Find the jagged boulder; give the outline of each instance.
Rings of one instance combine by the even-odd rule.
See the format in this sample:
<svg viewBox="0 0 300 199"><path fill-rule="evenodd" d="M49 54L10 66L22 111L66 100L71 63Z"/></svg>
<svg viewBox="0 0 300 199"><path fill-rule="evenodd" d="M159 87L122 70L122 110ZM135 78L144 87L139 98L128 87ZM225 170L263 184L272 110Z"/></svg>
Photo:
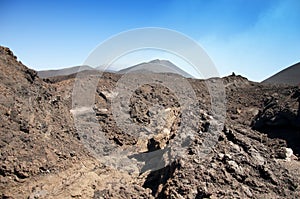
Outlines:
<svg viewBox="0 0 300 199"><path fill-rule="evenodd" d="M252 128L266 134L272 138L279 138L285 140L287 146L293 149L295 153L299 156L300 152L300 145L298 141L300 138L299 109L299 105L296 104L299 103L299 90L294 88L294 91L289 95L283 98L276 97L272 96L268 96L264 101L263 108L259 113L254 119L252 123Z"/></svg>

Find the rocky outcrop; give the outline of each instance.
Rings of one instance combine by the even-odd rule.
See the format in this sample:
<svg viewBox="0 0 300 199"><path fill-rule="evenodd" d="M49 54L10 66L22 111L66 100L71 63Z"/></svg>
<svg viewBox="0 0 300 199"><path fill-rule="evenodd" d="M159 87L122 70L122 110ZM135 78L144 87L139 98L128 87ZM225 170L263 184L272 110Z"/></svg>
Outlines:
<svg viewBox="0 0 300 199"><path fill-rule="evenodd" d="M0 192L2 193L14 183L20 183L35 176L43 175L59 171L71 167L74 162L78 162L81 159L87 157L85 150L78 141L74 127L71 115L65 101L55 92L56 88L44 82L36 76L36 72L28 68L18 61L11 51L8 48L0 47L0 66L1 70L0 77L0 143L1 150L0 159Z"/></svg>
<svg viewBox="0 0 300 199"><path fill-rule="evenodd" d="M300 152L300 145L298 141L300 138L299 107L299 90L295 87L288 96L283 97L283 98L277 95L269 96L264 100L263 107L259 113L254 119L252 124L252 128L261 132L266 133L269 137L274 138L279 138L285 140L288 147L292 148L295 153L299 156Z"/></svg>

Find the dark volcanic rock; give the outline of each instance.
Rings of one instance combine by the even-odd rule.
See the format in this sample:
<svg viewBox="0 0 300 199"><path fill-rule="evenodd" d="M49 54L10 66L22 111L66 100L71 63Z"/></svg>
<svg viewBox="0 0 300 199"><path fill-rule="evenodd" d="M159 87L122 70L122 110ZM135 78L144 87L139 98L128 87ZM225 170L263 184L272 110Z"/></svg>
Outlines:
<svg viewBox="0 0 300 199"><path fill-rule="evenodd" d="M76 74L58 77L46 82L37 77L35 72L22 65L8 48L0 47L0 161L0 194L2 198L295 198L299 197L300 164L293 152L299 155L299 90L294 87L274 85L263 85L249 81L244 77L233 75L220 79L201 80L187 79L195 93L194 103L187 108L180 100L174 91L160 84L160 82L143 84L131 92L126 105L122 99L116 110L123 110L124 115L116 115L112 107L122 93L117 93L116 88L123 75L90 71L81 72L88 76L101 75L95 93L95 103L93 107L94 118L86 117L91 121L98 124L111 146L107 146L107 151L119 150L124 153L129 151L127 159L132 160L141 168L138 172L126 169L129 165L121 160L119 167L112 167L105 162L105 155L98 159L82 145L87 138L81 132L76 130L72 113L72 95ZM217 81L222 80L226 90L227 101L217 102L226 104L227 113L224 127L220 128L222 122L213 114L207 81ZM97 138L98 132L94 132L89 139ZM184 99L190 99L194 96L186 94ZM136 129L129 125L122 126L119 121L123 124L134 124ZM183 78L178 76L167 74L172 78ZM129 88L125 87L123 92L129 92ZM134 81L134 73L130 80ZM150 74L156 77L160 74ZM115 156L108 156L109 160Z"/></svg>
<svg viewBox="0 0 300 199"><path fill-rule="evenodd" d="M75 151L81 156L80 158L86 157L86 153L81 145L74 136L75 132L71 115L64 101L59 101L56 106L52 103L53 99L57 98L54 87L45 83L36 76L36 72L26 67L16 60L16 58L8 48L0 47L0 66L1 70L0 77L1 80L0 85L0 141L1 145L0 166L0 178L1 180L0 189L2 193L12 182L32 177L42 174L45 170L52 172L62 170L72 166L73 161L79 161L78 157L74 158L68 155L70 151ZM65 155L62 160L56 153L58 152Z"/></svg>
<svg viewBox="0 0 300 199"><path fill-rule="evenodd" d="M300 153L300 144L299 142L300 138L299 107L299 93L299 89L294 89L291 94L283 98L276 97L272 96L267 97L264 101L264 105L262 110L255 118L252 125L252 128L267 134L270 138L280 138L286 141L288 147L292 148L298 156Z"/></svg>

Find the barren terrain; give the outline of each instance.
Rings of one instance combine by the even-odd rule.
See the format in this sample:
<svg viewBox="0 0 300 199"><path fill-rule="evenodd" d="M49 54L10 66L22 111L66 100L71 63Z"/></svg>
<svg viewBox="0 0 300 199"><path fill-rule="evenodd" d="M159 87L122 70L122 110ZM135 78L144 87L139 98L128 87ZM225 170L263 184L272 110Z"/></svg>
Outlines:
<svg viewBox="0 0 300 199"><path fill-rule="evenodd" d="M172 90L158 83L142 85L132 93L129 101L128 120L139 126L145 127L148 137L137 137L129 127L121 128L116 122L111 105L116 96L114 90L122 74L102 73L97 86L93 110L96 116L95 122L100 126L106 137L117 150L124 151L130 149L131 153L128 157L144 165L139 172L113 167L98 158L84 145L85 139L76 128L72 111L72 95L76 74L45 79L39 78L36 72L23 65L8 48L0 47L0 150L0 194L2 198L178 198L298 198L300 194L300 155L300 112L299 107L300 99L299 88L272 84L268 85L252 82L243 77L234 75L207 80L187 79L194 91L197 99L190 110L197 110L196 114L192 111L187 113L188 123L183 116L185 108ZM226 118L222 129L214 128L220 122L211 109L211 100L207 86L207 81L222 81L226 94L226 100L218 103L224 103L226 108ZM186 141L180 156L172 161L166 158L172 144L178 139ZM191 138L181 136L178 130L182 127L187 132L195 132ZM217 136L214 145L206 145L211 136ZM149 159L144 157L156 151L162 152ZM165 113L163 123L159 120L161 112ZM89 75L96 75L95 72L81 71ZM166 74L174 78L183 78L173 74ZM199 155L209 147L205 156ZM187 100L192 96L186 95ZM152 165L163 162L158 166Z"/></svg>

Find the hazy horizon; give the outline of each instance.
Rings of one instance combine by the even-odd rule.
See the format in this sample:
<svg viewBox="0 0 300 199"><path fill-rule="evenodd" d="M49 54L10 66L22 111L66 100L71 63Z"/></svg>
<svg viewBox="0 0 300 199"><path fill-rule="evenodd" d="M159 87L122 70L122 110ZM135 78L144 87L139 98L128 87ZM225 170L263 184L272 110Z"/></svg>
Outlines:
<svg viewBox="0 0 300 199"><path fill-rule="evenodd" d="M223 0L203 1L99 1L82 2L78 1L51 1L47 2L25 1L11 1L5 0L0 3L1 22L0 45L9 47L24 64L36 70L44 70L65 68L83 64L89 53L105 40L121 32L136 28L151 27L158 27L170 29L180 32L193 39L203 48L213 61L221 76L225 76L234 72L254 81L261 81L287 67L300 61L300 1L294 0L283 0L249 1L235 0L229 1ZM129 66L154 59L166 59L185 70L186 66L183 61L167 53L153 52L134 55L128 55L117 60L118 65Z"/></svg>

